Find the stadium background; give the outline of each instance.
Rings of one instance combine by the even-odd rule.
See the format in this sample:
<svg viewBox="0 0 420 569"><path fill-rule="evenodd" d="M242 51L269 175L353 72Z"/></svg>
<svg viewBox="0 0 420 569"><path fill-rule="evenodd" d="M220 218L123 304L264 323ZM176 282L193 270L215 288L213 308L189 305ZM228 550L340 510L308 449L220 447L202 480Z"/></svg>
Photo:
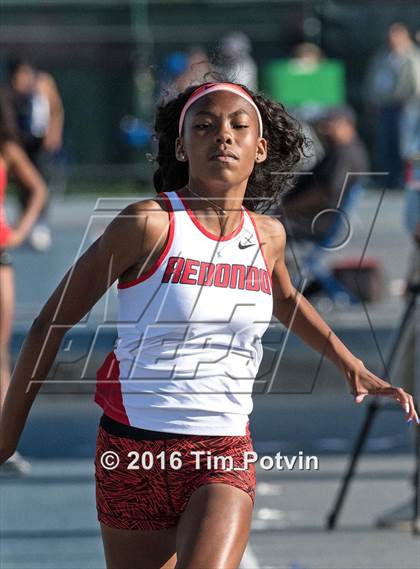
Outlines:
<svg viewBox="0 0 420 569"><path fill-rule="evenodd" d="M149 180L154 167L145 158L146 149L139 151L126 145L119 135L119 122L124 115L135 115L151 126L156 82L161 70L163 59L168 53L197 45L207 49L211 58L219 37L233 29L241 29L252 41L254 58L258 64L261 77L267 63L275 59L290 57L292 50L299 42L308 41L318 44L329 58L341 60L345 66L347 102L359 112L359 129L363 138L369 143L368 117L363 117L360 86L367 62L377 46L384 42L388 26L396 20L415 27L419 4L414 0L350 0L303 1L279 0L208 2L178 0L166 1L116 0L2 0L2 22L0 40L0 70L5 74L5 61L9 53L28 54L40 68L50 72L57 82L66 111L64 157L69 177L69 190L83 190L85 183L102 183L101 192L106 184L123 180Z"/></svg>

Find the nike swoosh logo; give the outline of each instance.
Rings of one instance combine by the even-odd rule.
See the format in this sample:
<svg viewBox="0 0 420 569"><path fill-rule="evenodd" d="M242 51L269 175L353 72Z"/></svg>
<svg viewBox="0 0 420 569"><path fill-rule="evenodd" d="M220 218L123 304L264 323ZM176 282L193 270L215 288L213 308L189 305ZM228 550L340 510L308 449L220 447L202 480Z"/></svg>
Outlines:
<svg viewBox="0 0 420 569"><path fill-rule="evenodd" d="M244 245L240 243L238 245L240 249L244 249L252 246L256 244L255 243L247 244Z"/></svg>

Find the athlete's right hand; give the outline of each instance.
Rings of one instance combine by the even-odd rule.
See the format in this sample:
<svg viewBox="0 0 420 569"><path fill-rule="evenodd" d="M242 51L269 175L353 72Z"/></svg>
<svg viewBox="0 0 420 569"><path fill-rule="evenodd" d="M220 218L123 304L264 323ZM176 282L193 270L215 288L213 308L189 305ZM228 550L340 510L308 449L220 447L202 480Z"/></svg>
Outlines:
<svg viewBox="0 0 420 569"><path fill-rule="evenodd" d="M25 238L25 235L24 235L18 230L12 228L9 234L9 236L7 242L6 247L12 249L16 248L22 244Z"/></svg>

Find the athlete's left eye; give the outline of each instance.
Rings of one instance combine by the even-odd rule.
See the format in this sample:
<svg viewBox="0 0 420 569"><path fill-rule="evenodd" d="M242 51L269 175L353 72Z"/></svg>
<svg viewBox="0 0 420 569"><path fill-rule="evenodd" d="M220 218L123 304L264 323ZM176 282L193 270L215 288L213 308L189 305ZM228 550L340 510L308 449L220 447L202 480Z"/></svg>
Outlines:
<svg viewBox="0 0 420 569"><path fill-rule="evenodd" d="M237 125L233 125L234 128L247 128L250 126L246 124L239 124Z"/></svg>

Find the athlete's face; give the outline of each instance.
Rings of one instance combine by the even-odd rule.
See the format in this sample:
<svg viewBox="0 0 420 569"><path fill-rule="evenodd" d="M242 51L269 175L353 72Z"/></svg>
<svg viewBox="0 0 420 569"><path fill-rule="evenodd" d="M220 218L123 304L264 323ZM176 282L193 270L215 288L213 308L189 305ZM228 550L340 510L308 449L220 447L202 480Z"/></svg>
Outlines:
<svg viewBox="0 0 420 569"><path fill-rule="evenodd" d="M176 141L176 156L178 160L188 161L190 178L203 181L216 180L233 185L238 184L248 179L255 165L265 160L267 155L267 144L264 138L259 137L259 128L257 115L252 105L243 98L230 92L218 91L207 95L195 102L187 111L184 124L183 136Z"/></svg>
<svg viewBox="0 0 420 569"><path fill-rule="evenodd" d="M36 76L34 70L30 66L26 64L21 64L17 69L11 80L12 86L17 93L21 95L26 95L30 93L34 88L36 81Z"/></svg>

